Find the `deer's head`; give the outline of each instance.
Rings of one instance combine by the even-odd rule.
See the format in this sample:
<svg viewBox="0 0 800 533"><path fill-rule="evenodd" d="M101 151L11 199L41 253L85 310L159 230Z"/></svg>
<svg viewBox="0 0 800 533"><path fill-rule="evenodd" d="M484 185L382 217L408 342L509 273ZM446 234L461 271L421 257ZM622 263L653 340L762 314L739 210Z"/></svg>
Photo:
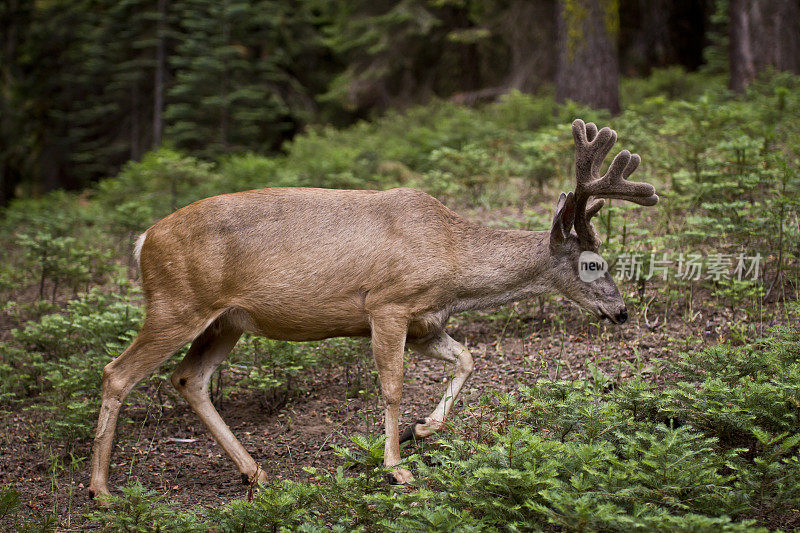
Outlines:
<svg viewBox="0 0 800 533"><path fill-rule="evenodd" d="M574 193L561 194L558 201L549 243L552 266L553 284L558 291L589 312L617 324L627 321L627 309L618 289L609 272L603 271L598 252L601 241L590 219L604 206L604 198L613 198L630 201L647 206L655 205L658 199L653 186L646 183L627 181L628 177L635 171L640 162L640 157L624 149L616 156L605 174L600 176L600 169L605 158L615 143L618 134L606 126L599 131L594 123L586 124L578 118L572 125L576 149L576 188Z"/></svg>

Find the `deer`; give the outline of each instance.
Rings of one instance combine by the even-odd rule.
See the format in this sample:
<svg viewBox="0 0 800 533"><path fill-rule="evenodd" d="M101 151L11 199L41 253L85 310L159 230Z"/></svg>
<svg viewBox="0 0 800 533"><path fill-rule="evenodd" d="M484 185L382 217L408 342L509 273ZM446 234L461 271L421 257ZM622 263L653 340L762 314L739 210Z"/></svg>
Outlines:
<svg viewBox="0 0 800 533"><path fill-rule="evenodd" d="M426 438L440 430L475 365L468 349L445 332L449 316L468 310L489 308L557 292L600 319L613 324L625 323L629 315L618 288L608 272L591 282L582 281L577 270L580 253L598 252L601 241L591 222L607 199L625 200L649 207L659 201L652 184L627 181L640 164L640 157L623 149L601 177L601 165L618 138L615 131L576 119L572 125L575 147L576 191L559 194L551 230L537 231L494 229L469 222L426 193L406 187L382 191L305 188L268 188L209 197L181 208L152 225L139 237L134 250L139 265L146 312L142 327L131 345L103 368L102 399L92 450L90 496L109 495L108 480L112 444L120 408L131 389L189 342L190 348L169 379L234 463L246 483L267 483L269 478L234 435L209 400L209 378L245 332L285 341L310 341L336 337L369 337L383 401L385 441L384 463L390 484L407 484L414 476L401 464L400 441ZM399 431L399 411L404 381L404 349L455 365L443 396L430 415Z"/></svg>

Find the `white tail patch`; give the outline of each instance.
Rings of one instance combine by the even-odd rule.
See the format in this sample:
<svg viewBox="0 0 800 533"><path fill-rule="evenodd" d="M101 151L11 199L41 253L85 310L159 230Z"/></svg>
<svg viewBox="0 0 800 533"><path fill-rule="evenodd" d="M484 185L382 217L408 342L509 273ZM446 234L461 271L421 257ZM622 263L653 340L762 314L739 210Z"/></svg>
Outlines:
<svg viewBox="0 0 800 533"><path fill-rule="evenodd" d="M134 257L136 265L139 266L140 262L141 251L146 238L146 232L139 236L135 244L134 251Z"/></svg>

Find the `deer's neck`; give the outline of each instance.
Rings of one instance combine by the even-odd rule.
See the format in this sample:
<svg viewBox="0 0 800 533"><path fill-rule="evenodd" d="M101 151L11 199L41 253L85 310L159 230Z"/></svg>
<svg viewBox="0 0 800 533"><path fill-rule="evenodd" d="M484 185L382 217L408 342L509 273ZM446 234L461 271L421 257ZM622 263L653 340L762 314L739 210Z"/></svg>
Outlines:
<svg viewBox="0 0 800 533"><path fill-rule="evenodd" d="M543 231L538 232L494 229L470 224L463 229L460 253L460 271L458 275L456 300L453 305L453 312L499 306L507 303L537 296L549 292L552 288L549 273L549 232Z"/></svg>

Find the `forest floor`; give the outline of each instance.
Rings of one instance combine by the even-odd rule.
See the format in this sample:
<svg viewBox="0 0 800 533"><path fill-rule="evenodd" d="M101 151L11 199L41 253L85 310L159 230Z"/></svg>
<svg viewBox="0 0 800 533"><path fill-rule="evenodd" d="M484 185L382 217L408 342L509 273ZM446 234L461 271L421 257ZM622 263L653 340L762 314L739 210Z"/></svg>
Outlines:
<svg viewBox="0 0 800 533"><path fill-rule="evenodd" d="M624 326L601 325L569 304L550 301L541 309L537 302L524 302L497 313L473 313L452 319L447 331L471 350L476 368L451 416L470 416L464 405L486 393L501 392L541 379L579 379L590 375L590 362L614 380L625 380L636 373L649 374L651 359L671 356L683 350L717 343L727 337L727 326L734 317L711 307L681 319L660 321L660 327L650 328L641 314L635 312ZM382 434L382 405L371 373L361 394L348 393L355 372L368 372L363 364L358 367L328 367L310 372L282 407L274 408L266 402L263 392L236 386L234 371L229 367L223 371L223 396L217 408L235 434L272 479L310 480L311 476L303 468L334 469L343 463L329 445L348 446L351 434ZM191 410L166 381L154 378L141 383L125 404L118 428L109 484L112 490L138 478L145 487L165 493L183 508L219 506L235 498L246 498L251 487L243 485L238 471ZM0 479L18 489L22 500L21 518L30 519L54 512L59 518L59 530L82 531L98 528L86 516L94 507L88 496L90 441L76 443L74 465L61 458L66 453L45 444L37 429L46 412L34 409L20 409L0 423ZM400 428L430 413L443 393L448 368L442 362L421 358L407 351L405 383ZM557 327L551 322L553 315L565 317ZM411 443L402 453L407 456L415 447Z"/></svg>

